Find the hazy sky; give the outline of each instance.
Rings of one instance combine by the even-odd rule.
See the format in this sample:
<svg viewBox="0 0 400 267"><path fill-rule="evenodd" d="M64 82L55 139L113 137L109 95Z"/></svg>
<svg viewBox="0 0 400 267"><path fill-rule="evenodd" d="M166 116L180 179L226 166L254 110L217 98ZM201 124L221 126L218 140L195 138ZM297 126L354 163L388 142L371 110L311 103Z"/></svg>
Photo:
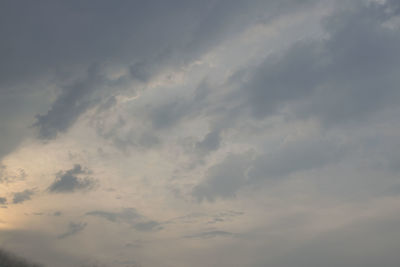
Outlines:
<svg viewBox="0 0 400 267"><path fill-rule="evenodd" d="M79 267L94 264L117 267L205 267L253 266L258 267L398 267L400 261L400 0L382 0L232 0L54 1L3 0L0 6L0 247L50 267Z"/></svg>

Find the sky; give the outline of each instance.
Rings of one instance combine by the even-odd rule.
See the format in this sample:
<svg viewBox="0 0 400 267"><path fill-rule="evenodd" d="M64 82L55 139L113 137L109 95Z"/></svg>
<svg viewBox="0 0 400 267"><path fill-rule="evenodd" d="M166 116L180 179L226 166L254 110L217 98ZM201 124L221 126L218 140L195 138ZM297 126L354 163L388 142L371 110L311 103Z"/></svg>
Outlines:
<svg viewBox="0 0 400 267"><path fill-rule="evenodd" d="M153 0L77 1L41 0L37 1L3 0L0 7L0 248L49 267L113 266L118 267L250 266L259 267L394 267L400 265L400 109L400 5L399 0L202 0Z"/></svg>

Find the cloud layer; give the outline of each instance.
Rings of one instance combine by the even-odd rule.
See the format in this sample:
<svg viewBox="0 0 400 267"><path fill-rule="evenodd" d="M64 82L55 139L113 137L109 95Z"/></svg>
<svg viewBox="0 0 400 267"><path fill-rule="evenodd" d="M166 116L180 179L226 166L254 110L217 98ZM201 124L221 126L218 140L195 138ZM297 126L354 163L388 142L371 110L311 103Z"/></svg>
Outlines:
<svg viewBox="0 0 400 267"><path fill-rule="evenodd" d="M399 266L397 226L399 221L400 187L399 71L400 67L400 3L395 0L226 1L222 0L190 1L43 1L39 4L19 1L2 1L0 10L0 136L0 246L49 266L222 266L329 266L342 267L365 266Z"/></svg>

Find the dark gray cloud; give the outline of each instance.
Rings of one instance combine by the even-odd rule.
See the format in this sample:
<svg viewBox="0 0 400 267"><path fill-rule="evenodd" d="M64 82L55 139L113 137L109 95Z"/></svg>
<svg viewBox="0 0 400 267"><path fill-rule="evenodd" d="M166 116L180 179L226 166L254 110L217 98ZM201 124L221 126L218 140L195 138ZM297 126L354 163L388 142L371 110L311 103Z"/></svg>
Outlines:
<svg viewBox="0 0 400 267"><path fill-rule="evenodd" d="M151 78L152 74L149 69L151 67L147 65L150 63L146 62L142 61L143 62L139 62L132 64L129 68L129 72L130 76L134 79L136 79L142 82L146 82Z"/></svg>
<svg viewBox="0 0 400 267"><path fill-rule="evenodd" d="M3 41L0 47L0 56L2 60L0 67L0 90L7 92L16 88L25 91L34 90L24 88L20 81L25 84L46 78L55 77L57 86L62 88L59 96L46 113L37 116L36 126L39 130L39 137L45 139L54 138L58 133L66 131L82 113L97 101L99 96L95 96L108 80L103 77L90 72L85 78L79 78L86 69L95 64L101 64L110 68L123 66L129 73L124 79L146 82L155 73L166 66L180 66L191 61L226 38L240 31L261 17L269 18L278 11L294 10L292 5L287 4L293 1L256 1L251 4L237 1L208 0L204 2L174 0L167 3L156 1L120 1L112 4L102 0L94 4L89 2L84 4L78 1L65 2L61 1L43 1L41 5L29 3L25 5L11 1L2 2L0 14L2 21L0 31ZM4 147L4 154L14 147ZM246 12L247 16L237 16ZM265 15L265 10L270 11Z"/></svg>
<svg viewBox="0 0 400 267"><path fill-rule="evenodd" d="M270 19L279 14L309 6L313 1L304 1L300 4L289 1L255 1L250 4L239 1L208 0L204 2L174 0L167 3L156 1L121 1L111 4L107 1L88 2L84 4L78 1L44 1L39 4L3 1L0 9L2 42L0 46L0 115L0 134L8 142L0 142L0 158L9 153L26 137L33 134L29 126L33 124L39 133L39 138L50 139L65 131L89 108L113 95L125 85L133 81L145 82L162 69L180 66L192 61L217 44L257 21ZM128 74L116 79L110 79L108 73L113 67L126 69ZM51 104L52 96L58 90L58 98ZM32 114L37 114L35 122Z"/></svg>
<svg viewBox="0 0 400 267"><path fill-rule="evenodd" d="M44 1L41 5L29 4L23 6L12 1L3 2L0 15L3 21L0 31L3 41L0 47L0 56L3 60L0 67L0 90L10 90L14 88L24 91L34 90L24 88L20 81L28 84L32 81L44 80L49 78L55 80L56 87L61 88L59 95L47 112L40 111L34 124L38 129L40 139L50 139L65 131L76 121L79 116L94 104L118 91L118 84L126 84L133 81L146 82L155 74L164 68L172 68L189 63L220 42L241 31L248 25L261 20L269 20L279 11L283 13L307 6L314 1L303 1L302 5L289 1L254 1L250 4L240 1L208 0L204 2L174 0L167 3L156 1L121 1L111 4L102 0L93 5L88 3L82 5L79 1L71 1L67 4L61 1ZM94 65L101 66L108 70L115 68L125 68L127 75L113 80L90 70L87 75L81 75ZM160 116L155 124L161 127L172 118ZM11 150L14 146L4 147L4 154ZM112 85L112 89L106 89L107 85ZM28 111L36 112L36 108Z"/></svg>
<svg viewBox="0 0 400 267"><path fill-rule="evenodd" d="M111 5L108 1L96 1L96 6L89 2L83 5L77 1L72 1L67 4L61 1L52 2L44 0L42 7L32 4L23 7L13 1L2 2L1 16L3 21L1 31L4 38L1 51L4 62L1 66L4 80L10 82L28 74L33 75L51 67L62 70L64 66L77 65L93 61L134 61L132 65L133 73L137 73L136 69L143 71L146 62L155 57L161 58L166 49L181 49L191 43L204 49L204 41L212 43L219 38L219 34L225 28L230 26L228 22L234 20L233 15L242 12L241 8L252 5L242 4L238 1L232 2L229 8L221 1L210 0L200 4L195 1L171 1L167 4L159 1L120 1ZM199 34L194 33L211 31L209 24L215 24L212 29L214 38L200 38ZM41 38L31 38L39 33ZM216 23L216 20L227 24Z"/></svg>
<svg viewBox="0 0 400 267"><path fill-rule="evenodd" d="M7 199L3 197L0 197L0 204L6 204L7 203Z"/></svg>
<svg viewBox="0 0 400 267"><path fill-rule="evenodd" d="M106 81L104 77L100 74L97 66L91 66L87 72L87 75L81 80L75 81L73 84L63 87L61 93L48 112L44 115L37 115L37 120L34 125L39 128L39 137L45 139L55 138L58 133L66 131L77 119L82 113L95 103L98 103L98 99L92 94L96 90L100 91Z"/></svg>
<svg viewBox="0 0 400 267"><path fill-rule="evenodd" d="M399 29L386 27L384 23L397 16L398 3L391 1L381 4L372 3L367 5L361 1L355 1L345 6L347 10L341 8L332 15L324 19L323 24L327 37L314 40L303 40L296 43L284 52L266 58L264 62L254 70L250 71L252 78L243 84L243 92L246 96L253 115L257 118L263 118L289 107L297 116L318 118L328 125L367 118L377 111L397 104L400 96L398 86L400 81L397 73L400 66L400 57L397 51L400 44Z"/></svg>
<svg viewBox="0 0 400 267"><path fill-rule="evenodd" d="M59 248L60 240L54 237L54 235L43 231L33 230L32 231L26 230L8 230L2 229L0 233L2 237L7 240L7 244L3 244L3 247L9 251L17 253L19 255L29 259L29 263L35 262L40 263L47 267L58 266L63 267L80 266L83 262L81 258L74 257L69 254L65 254L65 248ZM35 246L31 245L35 243Z"/></svg>
<svg viewBox="0 0 400 267"><path fill-rule="evenodd" d="M209 0L203 2L174 0L167 3L156 1L121 1L111 4L104 0L83 4L78 1L71 1L67 4L62 1L53 2L45 0L39 5L30 3L22 5L14 1L2 1L0 10L2 42L0 46L0 115L0 134L8 142L0 142L0 157L10 153L22 140L38 131L38 137L45 140L54 138L72 126L84 111L114 95L120 90L125 90L126 85L133 81L146 82L153 76L164 68L172 68L187 64L222 41L246 28L246 26L259 21L267 21L278 15L307 7L314 1L304 1L300 4L290 1L255 1L249 3L241 1ZM112 79L107 75L113 67L126 69L127 74L120 78ZM164 116L155 114L156 125L162 127L171 121L178 121L167 116L167 122L162 122ZM50 96L58 91L58 96L54 102ZM31 114L37 114L35 120ZM28 127L35 124L34 129Z"/></svg>
<svg viewBox="0 0 400 267"><path fill-rule="evenodd" d="M70 222L68 226L68 229L63 233L57 236L58 237L56 238L63 239L70 236L75 235L81 232L86 228L87 224L88 223L80 222L76 223L74 222Z"/></svg>
<svg viewBox="0 0 400 267"><path fill-rule="evenodd" d="M4 125L5 123L1 126L0 125L0 130L5 139L7 139L7 142L0 142L0 159L12 151L16 148L18 143L22 140L22 136L21 131L18 131L14 129L9 128L13 126L11 125ZM3 111L2 114L4 114Z"/></svg>
<svg viewBox="0 0 400 267"><path fill-rule="evenodd" d="M15 192L13 195L13 203L16 204L21 203L23 202L31 199L32 195L34 195L35 192L32 190L26 189L26 190L19 192Z"/></svg>
<svg viewBox="0 0 400 267"><path fill-rule="evenodd" d="M43 266L35 263L33 263L27 260L17 256L14 254L0 249L0 266L9 267L39 267Z"/></svg>
<svg viewBox="0 0 400 267"><path fill-rule="evenodd" d="M33 122L33 118L32 114L35 114L48 105L46 104L47 96L46 98L47 90L39 91L27 92L23 90L17 90L3 91L8 88L2 88L0 85L0 133L2 137L2 141L0 143L0 159L12 151L17 147L21 140L33 134L33 129L29 127Z"/></svg>
<svg viewBox="0 0 400 267"><path fill-rule="evenodd" d="M0 183L4 183L2 182L6 181L5 173L6 167L7 166L1 165L0 166Z"/></svg>
<svg viewBox="0 0 400 267"><path fill-rule="evenodd" d="M263 119L283 111L293 119L315 118L328 128L339 124L343 126L362 122L371 123L373 115L388 108L395 108L400 98L398 87L400 80L397 73L400 68L400 57L397 51L400 46L400 27L387 27L387 22L398 15L399 3L391 1L367 4L361 1L353 1L344 8L339 8L332 14L325 18L322 23L327 37L316 39L307 39L296 42L286 50L268 56L262 64L253 69L248 70L250 78L241 85L239 95L235 91L235 102L240 95L245 99L241 108L249 109L254 118ZM233 197L239 189L245 186L257 184L261 181L281 179L294 173L314 169L343 160L344 156L361 145L366 149L369 144L352 140L345 144L338 140L327 140L317 138L286 145L274 153L262 153L249 163L231 162L231 156L221 163L208 170L205 180L194 188L192 194L199 200L205 199L212 201L217 197ZM243 118L243 112L239 118Z"/></svg>
<svg viewBox="0 0 400 267"><path fill-rule="evenodd" d="M61 171L57 173L55 181L49 186L49 191L55 193L68 193L77 191L88 190L92 189L96 186L97 182L93 178L87 177L80 178L77 176L82 175L87 175L90 173L81 166L82 165L77 164L71 169L66 171Z"/></svg>

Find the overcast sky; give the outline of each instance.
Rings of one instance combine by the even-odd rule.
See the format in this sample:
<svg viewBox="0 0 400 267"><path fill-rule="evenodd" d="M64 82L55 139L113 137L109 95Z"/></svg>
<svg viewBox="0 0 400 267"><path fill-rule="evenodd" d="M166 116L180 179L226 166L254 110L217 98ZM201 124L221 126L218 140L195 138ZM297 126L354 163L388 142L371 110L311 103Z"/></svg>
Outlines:
<svg viewBox="0 0 400 267"><path fill-rule="evenodd" d="M122 267L226 267L235 266L276 267L398 267L400 261L400 0L191 0L37 1L5 0L0 2L0 247L49 267L79 267L92 265Z"/></svg>

